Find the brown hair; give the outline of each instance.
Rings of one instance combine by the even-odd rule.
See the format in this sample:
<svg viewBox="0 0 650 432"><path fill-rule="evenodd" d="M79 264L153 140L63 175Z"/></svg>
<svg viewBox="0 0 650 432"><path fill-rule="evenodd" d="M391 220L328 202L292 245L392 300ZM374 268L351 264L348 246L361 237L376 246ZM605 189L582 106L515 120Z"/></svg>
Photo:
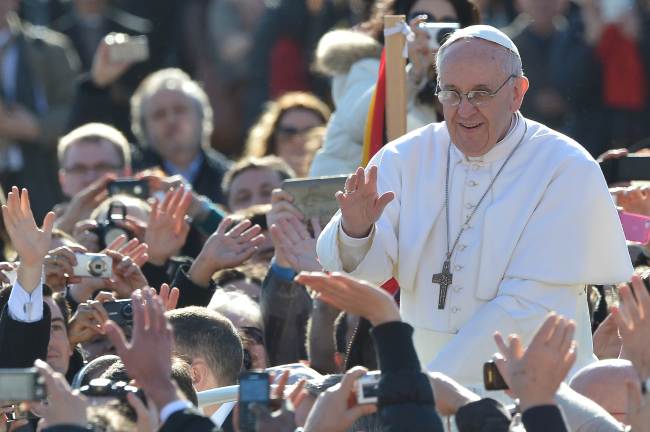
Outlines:
<svg viewBox="0 0 650 432"><path fill-rule="evenodd" d="M246 157L241 159L231 166L229 170L226 172L222 181L222 190L227 197L229 194L232 183L237 176L246 171L252 169L270 169L278 173L282 180L295 177L295 173L291 167L282 159L273 155L269 155L262 157Z"/></svg>
<svg viewBox="0 0 650 432"><path fill-rule="evenodd" d="M306 110L314 113L326 124L332 112L325 103L312 94L304 92L289 92L275 100L268 103L264 112L260 117L258 121L252 128L247 139L244 156L255 156L260 157L271 154L275 154L276 150L275 133L280 121L285 114L290 111L296 109Z"/></svg>

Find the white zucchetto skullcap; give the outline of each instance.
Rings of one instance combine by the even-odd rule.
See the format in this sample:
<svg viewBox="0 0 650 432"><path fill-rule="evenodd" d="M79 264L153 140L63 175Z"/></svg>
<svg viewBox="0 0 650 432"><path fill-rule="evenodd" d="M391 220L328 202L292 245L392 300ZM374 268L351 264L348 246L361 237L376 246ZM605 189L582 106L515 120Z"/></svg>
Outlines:
<svg viewBox="0 0 650 432"><path fill-rule="evenodd" d="M494 27L487 25L473 25L459 29L453 32L445 42L444 45L448 46L449 45L457 40L468 38L480 38L497 44L513 52L519 57L519 51L514 43L505 33Z"/></svg>

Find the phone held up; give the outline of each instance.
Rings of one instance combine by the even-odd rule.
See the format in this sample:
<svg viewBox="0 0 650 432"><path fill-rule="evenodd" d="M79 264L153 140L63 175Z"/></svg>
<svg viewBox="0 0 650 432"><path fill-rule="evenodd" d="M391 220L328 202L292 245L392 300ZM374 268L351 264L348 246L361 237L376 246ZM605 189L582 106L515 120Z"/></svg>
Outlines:
<svg viewBox="0 0 650 432"><path fill-rule="evenodd" d="M484 363L483 372L484 385L486 390L496 391L497 390L506 390L509 388L498 369L496 365L492 360L488 362Z"/></svg>
<svg viewBox="0 0 650 432"><path fill-rule="evenodd" d="M270 390L269 373L261 371L248 371L240 374L239 381L239 430L242 432L255 432L255 416L250 408L252 404L268 405L270 400Z"/></svg>

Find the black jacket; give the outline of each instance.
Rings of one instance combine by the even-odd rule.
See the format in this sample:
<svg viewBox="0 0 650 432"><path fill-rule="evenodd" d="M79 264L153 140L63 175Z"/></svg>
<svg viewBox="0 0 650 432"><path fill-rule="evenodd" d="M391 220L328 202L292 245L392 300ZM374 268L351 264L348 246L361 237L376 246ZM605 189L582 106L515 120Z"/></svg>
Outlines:
<svg viewBox="0 0 650 432"><path fill-rule="evenodd" d="M46 359L50 335L51 315L49 308L46 303L43 303L43 316L41 320L33 323L25 323L14 320L9 314L8 305L5 305L0 315L0 368L19 368L32 367L36 359Z"/></svg>
<svg viewBox="0 0 650 432"><path fill-rule="evenodd" d="M260 303L264 323L266 344L269 362L272 366L297 362L307 358L305 344L307 323L311 310L311 299L304 286L285 279L275 273L271 267L263 282ZM328 336L333 339L333 332Z"/></svg>
<svg viewBox="0 0 650 432"><path fill-rule="evenodd" d="M160 432L182 432L186 431L199 432L218 432L222 431L209 418L202 415L196 410L190 408L176 412L170 416L160 429Z"/></svg>
<svg viewBox="0 0 650 432"><path fill-rule="evenodd" d="M377 360L381 370L381 379L379 383L379 391L378 410L383 432L416 432L420 431L435 432L444 430L441 420L436 411L433 392L428 376L421 371L421 366L412 340L413 328L408 324L401 322L390 322L372 328L370 332L374 342L377 354Z"/></svg>

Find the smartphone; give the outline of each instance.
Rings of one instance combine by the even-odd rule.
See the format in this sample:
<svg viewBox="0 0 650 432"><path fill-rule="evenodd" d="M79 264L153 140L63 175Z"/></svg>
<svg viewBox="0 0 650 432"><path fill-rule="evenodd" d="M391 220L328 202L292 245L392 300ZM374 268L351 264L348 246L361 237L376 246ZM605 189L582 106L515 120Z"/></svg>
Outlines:
<svg viewBox="0 0 650 432"><path fill-rule="evenodd" d="M238 400L239 410L239 428L241 432L255 432L255 416L250 409L250 405L254 403L264 405L268 405L270 400L270 394L269 373L261 371L248 371L240 374L239 381L239 396Z"/></svg>
<svg viewBox="0 0 650 432"><path fill-rule="evenodd" d="M108 182L107 187L108 192L111 196L120 194L132 196L146 200L149 196L149 186L147 180L128 178L121 178Z"/></svg>
<svg viewBox="0 0 650 432"><path fill-rule="evenodd" d="M313 217L317 217L322 228L326 225L339 208L335 195L339 191L344 191L347 175L338 176L318 177L298 179L289 179L284 181L281 188L291 194L294 199L293 203L303 214L308 222Z"/></svg>
<svg viewBox="0 0 650 432"><path fill-rule="evenodd" d="M625 236L626 240L636 242L643 244L647 244L650 240L650 217L638 214L623 212L619 212L619 215Z"/></svg>
<svg viewBox="0 0 650 432"><path fill-rule="evenodd" d="M43 400L46 396L46 391L44 381L35 368L20 368L18 369L0 369L0 401L16 403L26 401L36 401Z"/></svg>
<svg viewBox="0 0 650 432"><path fill-rule="evenodd" d="M492 360L488 362L484 363L483 369L483 373L484 385L486 390L505 390L509 388L498 369L496 365Z"/></svg>
<svg viewBox="0 0 650 432"><path fill-rule="evenodd" d="M131 36L124 34L115 34L107 36L107 40L109 49L109 58L111 62L129 62L129 63L145 61L149 58L149 49L147 37L143 35L137 36Z"/></svg>
<svg viewBox="0 0 650 432"><path fill-rule="evenodd" d="M650 156L632 154L622 158L606 160L600 163L601 170L608 184L633 181L650 181Z"/></svg>

